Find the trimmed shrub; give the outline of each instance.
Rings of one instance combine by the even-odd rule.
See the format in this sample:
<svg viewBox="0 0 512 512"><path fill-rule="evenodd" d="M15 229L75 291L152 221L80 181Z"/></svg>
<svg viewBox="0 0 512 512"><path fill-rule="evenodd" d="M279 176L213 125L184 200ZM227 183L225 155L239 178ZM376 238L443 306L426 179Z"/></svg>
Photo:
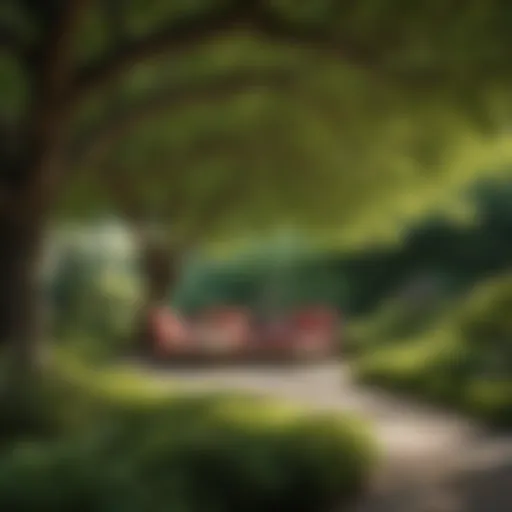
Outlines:
<svg viewBox="0 0 512 512"><path fill-rule="evenodd" d="M0 456L0 510L32 511L125 512L165 511L188 512L226 512L274 510L294 512L316 512L347 504L361 491L373 466L376 451L372 439L357 420L336 415L312 416L299 409L249 395L214 394L199 396L157 397L149 392L134 399L127 394L120 398L112 385L107 393L103 384L95 388L78 385L61 392L54 404L53 420L59 439L12 443ZM78 411L76 417L69 413L72 408Z"/></svg>
<svg viewBox="0 0 512 512"><path fill-rule="evenodd" d="M412 342L407 346L384 348L362 356L355 366L357 378L362 382L387 388L404 394L423 398L434 403L455 408L471 415L493 426L500 427L512 427L512 382L509 378L481 378L479 354L462 344L442 345L434 336L432 339ZM446 335L443 340L448 344Z"/></svg>
<svg viewBox="0 0 512 512"><path fill-rule="evenodd" d="M506 275L487 282L480 286L455 311L441 319L436 328L429 330L421 336L399 341L387 340L383 343L373 345L370 350L363 347L356 363L356 373L362 381L386 387L448 405L475 416L494 426L512 427L512 276Z"/></svg>

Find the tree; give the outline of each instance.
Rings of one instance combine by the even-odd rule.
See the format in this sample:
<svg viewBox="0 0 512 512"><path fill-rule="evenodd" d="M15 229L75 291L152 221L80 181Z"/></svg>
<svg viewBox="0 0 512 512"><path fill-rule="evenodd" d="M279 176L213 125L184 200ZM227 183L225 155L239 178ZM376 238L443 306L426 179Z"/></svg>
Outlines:
<svg viewBox="0 0 512 512"><path fill-rule="evenodd" d="M39 250L46 225L69 170L75 168L68 155L84 134L101 133L95 122L104 122L111 102L111 85L122 83L123 108L137 97L155 97L173 81L173 75L188 76L188 83L206 78L194 72L194 59L187 59L206 45L244 41L262 48L246 55L259 55L264 64L275 62L268 44L290 48L276 59L281 68L284 61L321 74L332 94L339 88L339 78L350 83L350 99L374 96L373 121L366 121L360 129L376 126L401 104L400 114L420 96L423 104L444 103L488 107L489 91L493 100L507 96L510 75L508 62L510 6L504 1L484 2L473 0L464 4L426 1L413 5L396 0L384 3L375 1L339 2L328 0L303 2L251 0L157 1L128 0L118 3L117 12L124 28L122 37L112 31L111 14L99 0L4 0L0 8L0 38L2 86L9 94L2 95L2 144L0 150L2 173L0 192L0 268L3 291L0 307L0 338L13 350L14 374L23 380L36 362L34 347L38 338L36 270ZM350 158L327 167L322 184L328 184L338 168L348 169ZM230 65L215 63L216 71L228 73ZM375 169L368 161L362 161L360 169ZM475 110L479 117L490 112L487 107ZM403 169L388 173L398 181ZM349 191L341 201L355 203ZM394 128L399 132L404 128L395 118ZM362 153L347 145L347 154ZM114 122L110 127L116 133L121 123ZM337 71L340 61L345 65L343 74ZM312 58L308 48L323 56ZM500 117L509 115L505 109L499 109ZM318 98L318 83L311 88ZM260 174L260 185L265 184L264 174ZM404 89L410 92L406 101L403 97ZM334 196L332 185L324 188ZM357 130L354 123L345 133ZM353 182L364 186L364 178ZM131 123L141 124L135 115Z"/></svg>
<svg viewBox="0 0 512 512"><path fill-rule="evenodd" d="M229 102L218 103L226 94L225 79L220 80L221 87L186 89L176 92L173 123L147 123L143 129L151 135L145 143L140 128L125 134L125 147L112 147L96 177L132 229L140 249L146 283L146 295L141 312L144 319L149 308L167 300L180 274L179 265L185 253L223 235L275 226L277 222L309 229L310 235L323 231L329 235L352 224L356 226L369 204L378 210L393 192L395 204L400 204L399 194L391 189L407 182L399 173L408 167L414 169L414 163L400 164L394 151L389 154L373 143L374 154L353 154L350 163L358 173L349 170L347 162L331 163L337 146L326 132L318 141L313 140L320 121L309 111L304 112L302 121L295 120L303 107L299 102L291 104L288 113L282 91L289 95L288 82L274 72L265 78L280 102L272 108L258 108L246 131L236 113L244 100L258 97L248 86L263 78L261 73L228 82L236 87L227 88ZM201 128L203 123L196 121L189 146L176 143L174 126L187 126L187 100L195 98L194 107L197 113L200 104L206 124L215 125L215 134ZM387 193L382 193L383 183L378 186L364 185L372 165L378 165L381 176L389 180ZM358 147L369 134L365 129L362 133L343 134L347 146ZM389 129L380 139L382 146L388 147L395 134ZM260 100L271 103L275 100L266 96ZM340 174L336 165L344 165L344 173ZM141 175L144 162L149 166ZM418 174L411 172L411 177L417 180ZM349 159L348 148L343 156Z"/></svg>

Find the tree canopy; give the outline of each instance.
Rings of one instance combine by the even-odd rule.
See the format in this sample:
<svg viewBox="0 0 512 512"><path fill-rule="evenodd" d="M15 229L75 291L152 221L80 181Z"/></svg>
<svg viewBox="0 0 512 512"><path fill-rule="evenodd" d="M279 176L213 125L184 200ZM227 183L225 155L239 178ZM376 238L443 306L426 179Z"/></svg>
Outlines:
<svg viewBox="0 0 512 512"><path fill-rule="evenodd" d="M384 217L402 216L420 197L407 197L407 191L422 189L429 198L468 175L468 167L482 169L484 155L489 149L482 127L492 134L507 130L510 123L512 69L509 62L511 7L507 0L417 0L345 0L2 0L0 7L0 246L0 280L4 289L0 302L0 340L14 348L10 403L24 403L18 392L25 387L30 368L37 367L37 340L40 335L37 301L36 268L47 223L65 191L74 210L81 203L83 213L112 204L137 228L153 223L172 226L174 238L187 238L198 229L212 235L267 229L278 224L302 226L327 239L339 228L364 222L380 226ZM147 257L161 271L163 258L156 250ZM500 157L510 152L510 143L497 141ZM151 280L158 285L164 273L157 271Z"/></svg>
<svg viewBox="0 0 512 512"><path fill-rule="evenodd" d="M201 224L223 205L231 212L230 222L265 225L278 218L286 222L307 222L315 227L352 220L385 197L396 205L398 195L423 184L444 167L455 167L447 156L449 143L476 144L469 132L468 118L499 129L508 121L510 68L508 61L510 7L505 1L429 2L329 1L200 0L194 1L31 1L4 1L0 10L2 118L6 133L2 150L3 170L22 178L21 162L39 136L27 128L35 123L36 102L46 105L39 121L66 119L65 173L69 175L85 169L82 179L73 177L88 210L103 196L105 206L112 200L105 186L105 175L112 188L121 194L120 182L137 194L137 207L150 216L176 220L176 212L190 224ZM237 198L233 203L230 190L235 190ZM130 203L125 190L123 205ZM76 207L76 194L69 200Z"/></svg>

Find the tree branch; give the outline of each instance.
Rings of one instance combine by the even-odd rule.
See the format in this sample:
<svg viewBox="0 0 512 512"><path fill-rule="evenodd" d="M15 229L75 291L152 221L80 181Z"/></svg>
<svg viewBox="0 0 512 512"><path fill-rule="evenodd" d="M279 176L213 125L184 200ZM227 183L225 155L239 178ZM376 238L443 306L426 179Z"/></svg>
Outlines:
<svg viewBox="0 0 512 512"><path fill-rule="evenodd" d="M105 86L114 81L125 72L142 62L183 50L183 47L193 44L200 44L229 29L236 23L242 3L233 2L223 9L216 9L199 17L189 19L180 23L172 23L168 26L144 38L133 40L125 43L100 60L83 69L78 75L71 101L77 101L85 95Z"/></svg>
<svg viewBox="0 0 512 512"><path fill-rule="evenodd" d="M292 46L305 48L339 60L343 59L348 64L371 70L382 70L383 62L383 53L381 49L371 48L350 38L332 37L326 36L323 27L307 26L287 21L277 14L261 0L231 0L224 9L217 8L199 17L194 17L180 23L171 23L163 29L146 37L125 43L97 62L93 63L81 71L77 78L71 102L78 101L87 94L105 86L136 65L149 60L179 52L192 45L199 45L238 27L275 42Z"/></svg>
<svg viewBox="0 0 512 512"><path fill-rule="evenodd" d="M403 41L390 34L385 38L385 47L377 44L369 45L339 31L335 34L326 35L325 26L289 21L273 9L263 0L228 0L224 8L216 8L200 16L192 17L181 22L171 23L164 28L150 35L123 43L103 58L90 64L79 72L69 100L71 104L82 99L86 95L113 82L136 65L155 58L172 55L192 46L198 46L218 36L237 28L242 28L258 37L280 44L304 49L336 61L342 61L351 66L365 70L393 83L407 87L429 87L442 84L450 77L448 70L436 69L419 65L415 69L409 65L403 68L390 65L386 58L395 51L400 52L404 45Z"/></svg>
<svg viewBox="0 0 512 512"><path fill-rule="evenodd" d="M382 63L382 53L363 44L337 34L336 38L326 35L325 27L312 25L308 26L298 23L289 22L276 15L264 2L255 2L248 16L247 23L248 29L258 36L291 46L313 51L339 60L343 60L348 64L369 69L374 69L380 67Z"/></svg>
<svg viewBox="0 0 512 512"><path fill-rule="evenodd" d="M160 92L140 103L133 105L125 111L106 119L97 126L93 126L78 138L73 146L70 157L74 162L95 161L107 152L109 148L141 123L169 113L170 110L185 108L201 103L208 102L222 101L243 92L260 87L281 88L291 85L294 77L292 73L281 70L267 70L262 71L240 72L233 75L221 76L212 81L199 83L192 85L180 84Z"/></svg>
<svg viewBox="0 0 512 512"><path fill-rule="evenodd" d="M247 29L258 37L268 39L273 42L295 47L310 51L319 56L326 57L335 61L341 61L353 67L378 75L379 79L387 80L398 85L417 87L427 87L441 83L447 74L436 70L419 67L413 70L409 67L405 69L392 68L386 61L386 57L395 50L400 51L404 44L402 40L398 39L391 34L386 39L386 48L371 46L355 40L339 32L332 35L326 35L325 27L288 22L277 15L263 2L256 0L247 16Z"/></svg>

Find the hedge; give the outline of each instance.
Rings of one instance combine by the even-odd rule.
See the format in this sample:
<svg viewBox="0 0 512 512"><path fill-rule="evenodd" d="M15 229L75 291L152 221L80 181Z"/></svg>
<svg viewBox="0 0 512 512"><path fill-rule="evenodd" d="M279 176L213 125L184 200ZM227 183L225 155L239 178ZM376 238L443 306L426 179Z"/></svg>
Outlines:
<svg viewBox="0 0 512 512"><path fill-rule="evenodd" d="M46 406L46 430L58 434L52 438L31 438L5 444L0 457L0 510L23 512L53 512L73 510L80 512L227 512L250 511L315 512L346 506L361 492L367 482L376 457L376 445L364 425L355 419L337 415L312 415L302 410L250 395L161 396L149 393L134 398L130 393L122 394L111 385L108 392L81 384L59 383L60 395L53 395L53 410Z"/></svg>
<svg viewBox="0 0 512 512"><path fill-rule="evenodd" d="M512 428L512 380L508 377L486 375L478 371L478 354L471 353L466 346L449 345L441 346L433 340L429 345L422 341L411 342L410 346L386 347L361 356L355 365L356 376L361 382L389 389L397 392L426 400L432 403L447 406L476 418L493 427L504 428Z"/></svg>

